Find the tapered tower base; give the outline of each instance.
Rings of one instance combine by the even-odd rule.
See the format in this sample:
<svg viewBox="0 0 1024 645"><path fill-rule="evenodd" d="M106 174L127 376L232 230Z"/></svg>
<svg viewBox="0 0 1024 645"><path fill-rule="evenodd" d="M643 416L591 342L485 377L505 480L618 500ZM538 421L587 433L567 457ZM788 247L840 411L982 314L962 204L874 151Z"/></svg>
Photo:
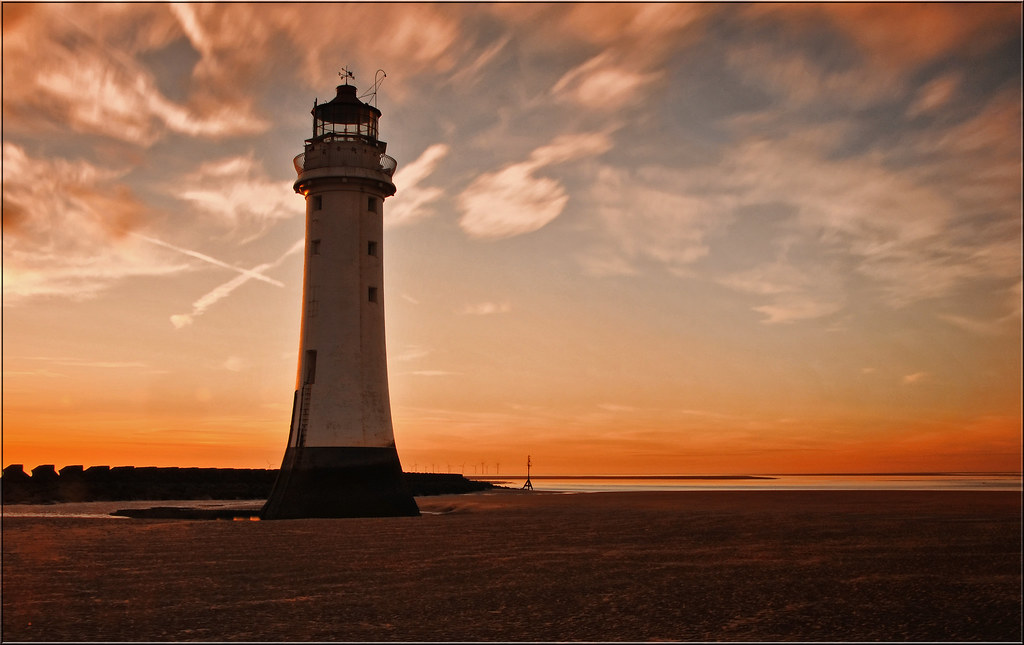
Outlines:
<svg viewBox="0 0 1024 645"><path fill-rule="evenodd" d="M288 448L272 492L261 512L260 518L264 520L284 519L419 516L419 509L404 483L401 466L395 446L387 447L314 447Z"/></svg>

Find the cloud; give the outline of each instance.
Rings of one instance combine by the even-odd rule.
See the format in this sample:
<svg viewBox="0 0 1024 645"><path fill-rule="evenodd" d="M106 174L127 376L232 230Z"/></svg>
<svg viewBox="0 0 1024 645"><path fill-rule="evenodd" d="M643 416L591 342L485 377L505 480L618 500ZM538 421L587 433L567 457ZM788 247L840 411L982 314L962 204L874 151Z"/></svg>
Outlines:
<svg viewBox="0 0 1024 645"><path fill-rule="evenodd" d="M665 55L666 51L688 41L687 34L698 31L704 17L715 14L715 9L706 5L691 3L543 3L509 4L495 3L488 8L520 31L520 39L536 47L550 48L554 44L563 48L570 44L582 43L591 46L636 52L646 60L652 61Z"/></svg>
<svg viewBox="0 0 1024 645"><path fill-rule="evenodd" d="M796 38L731 48L727 59L733 70L774 98L773 108L732 120L732 130L741 141L725 154L721 173L735 177L735 193L745 204L782 203L793 206L798 214L787 233L798 237L801 248L826 251L837 264L846 260L856 276L866 278L876 297L890 307L947 298L966 285L994 279L1006 283L1019 276L1020 132L1020 89L997 92L971 106L971 118L959 119L959 110L970 95L961 69L948 70L919 84L910 72L954 53L965 62L1019 33L1019 9L991 8L978 12L953 5L901 5L881 14L866 6L756 6L747 7L749 17L778 19L798 29L820 31L822 16L860 47L868 64L792 48ZM862 115L884 108L892 112L896 101L905 102L883 132ZM948 312L946 320L963 328L980 328L959 312ZM851 278L831 285L844 292L853 286ZM822 121L823 107L834 106L830 120ZM819 275L834 277L834 271L825 266ZM747 135L755 128L760 137Z"/></svg>
<svg viewBox="0 0 1024 645"><path fill-rule="evenodd" d="M603 241L576 255L585 270L594 275L629 275L638 273L640 264L651 261L677 275L689 275L692 265L709 253L708 238L725 227L732 218L731 211L735 204L733 197L713 189L703 174L685 170L649 166L631 170L607 166L600 169L587 193L588 207L598 216L594 222Z"/></svg>
<svg viewBox="0 0 1024 645"><path fill-rule="evenodd" d="M1011 328L1005 324L1004 320L995 321L952 314L939 314L938 317L943 320L954 326L972 333L982 335L997 335Z"/></svg>
<svg viewBox="0 0 1024 645"><path fill-rule="evenodd" d="M146 368L150 366L145 363L136 361L100 361L63 357L29 356L28 360L41 361L56 365L75 367L97 368L102 369L129 369Z"/></svg>
<svg viewBox="0 0 1024 645"><path fill-rule="evenodd" d="M1020 250L1013 242L1012 220L1006 203L995 207L1002 211L997 217L987 212L985 227L993 230L991 234L968 233L956 223L971 212L965 209L978 202L964 193L961 182L936 182L922 169L949 161L920 162L903 169L888 163L883 155L832 158L810 140L791 138L781 140L749 139L727 151L720 170L739 202L747 204L780 203L791 206L795 214L786 227L787 244L849 260L857 274L870 279L882 300L893 308L924 300L945 297L962 285L981 278L1015 278ZM835 274L827 270L807 275L816 283ZM769 273L772 268L761 265L756 270ZM1007 195L1008 186L996 189ZM1012 165L1002 167L1012 175ZM994 234L1003 230L1011 236ZM735 280L729 286L741 287Z"/></svg>
<svg viewBox="0 0 1024 645"><path fill-rule="evenodd" d="M925 114L933 113L937 110L947 105L956 92L961 82L960 74L948 74L932 80L919 89L913 102L907 109L906 115L911 118Z"/></svg>
<svg viewBox="0 0 1024 645"><path fill-rule="evenodd" d="M389 352L387 359L398 362L405 362L417 360L425 357L433 353L430 349L418 346L407 346L400 352Z"/></svg>
<svg viewBox="0 0 1024 645"><path fill-rule="evenodd" d="M232 76L242 73L244 77L259 78L265 67L287 62L311 87L321 87L325 79L336 79L341 64L349 64L357 69L357 86L366 87L374 69L400 69L404 73L388 76L388 95L393 100L402 101L408 96L410 80L427 70L434 74L453 69L461 53L469 50L471 45L461 32L459 19L464 10L460 7L412 3L324 3L309 7L309 12L296 10L296 5L282 4L188 4L195 15L194 41L205 53L194 74L212 84L219 83L234 87L239 82ZM310 20L323 25L331 25L330 29L309 29Z"/></svg>
<svg viewBox="0 0 1024 645"><path fill-rule="evenodd" d="M548 145L535 149L527 161L510 164L496 172L483 174L475 179L458 197L458 205L463 214L459 222L460 227L471 237L493 239L515 236L535 231L547 225L561 213L570 198L561 183L549 178L533 176L535 172L547 166L562 163L582 157L597 156L607 151L612 145L608 135L603 133L562 135Z"/></svg>
<svg viewBox="0 0 1024 645"><path fill-rule="evenodd" d="M719 279L719 283L737 290L764 296L769 296L800 291L814 281L812 275L795 267L791 263L780 260L770 264L765 264L746 271L729 274Z"/></svg>
<svg viewBox="0 0 1024 645"><path fill-rule="evenodd" d="M581 106L589 109L614 111L628 104L643 100L644 96L640 92L644 87L660 78L661 73L645 73L624 62L616 61L610 52L603 52L564 74L552 88L552 92L559 98L572 101Z"/></svg>
<svg viewBox="0 0 1024 645"><path fill-rule="evenodd" d="M228 371L239 372L245 368L247 361L241 357L232 355L227 358L222 364L222 367Z"/></svg>
<svg viewBox="0 0 1024 645"><path fill-rule="evenodd" d="M837 276L832 273L827 265L818 265L813 268L800 269L783 256L773 262L761 264L749 270L730 274L718 279L718 283L736 290L771 300L771 304L753 306L752 309L767 317L761 322L766 324L789 323L797 321L821 318L837 312L843 308L845 301Z"/></svg>
<svg viewBox="0 0 1024 645"><path fill-rule="evenodd" d="M929 374L926 372L917 372L915 373L909 374L902 376L902 383L908 385L917 383L923 380Z"/></svg>
<svg viewBox="0 0 1024 645"><path fill-rule="evenodd" d="M840 310L843 305L835 302L823 302L804 296L789 296L781 298L777 298L775 303L771 305L756 306L752 309L766 315L765 324L790 323L800 320L815 319L830 315Z"/></svg>
<svg viewBox="0 0 1024 645"><path fill-rule="evenodd" d="M501 313L506 313L512 310L510 303L506 302L497 303L493 302L483 302L481 303L466 305L458 313L465 315L489 315Z"/></svg>
<svg viewBox="0 0 1024 645"><path fill-rule="evenodd" d="M426 206L441 197L445 192L439 187L423 187L419 185L433 173L439 163L449 153L449 147L444 144L434 144L427 148L417 159L395 173L394 182L398 190L390 200L385 211L384 221L385 229L406 225L423 218L432 216L435 212Z"/></svg>
<svg viewBox="0 0 1024 645"><path fill-rule="evenodd" d="M517 52L538 52L542 58L552 58L552 47L555 42L561 53L586 52L586 58L558 76L550 90L551 97L575 110L568 118L579 118L579 107L600 116L621 114L622 109L654 105L645 101L666 76L665 62L674 54L697 42L701 34L705 17L714 14L716 10L705 5L666 3L556 3L552 5L494 5L490 8L515 29ZM579 60L578 54L568 60Z"/></svg>
<svg viewBox="0 0 1024 645"><path fill-rule="evenodd" d="M248 240L261 235L276 221L301 215L304 211L303 200L294 193L291 181L277 181L269 179L259 163L251 155L235 156L203 163L194 171L181 178L175 185L165 186L165 192L191 204L199 211L244 234Z"/></svg>
<svg viewBox="0 0 1024 645"><path fill-rule="evenodd" d="M824 105L847 108L862 108L892 97L901 90L900 80L894 73L865 66L853 66L829 67L826 62L803 51L793 51L784 43L748 42L730 47L727 57L728 66L748 84L758 88L773 98L773 102L790 110L804 108L820 109Z"/></svg>
<svg viewBox="0 0 1024 645"><path fill-rule="evenodd" d="M784 110L774 109L725 122L734 138L707 162L682 169L650 165L631 170L603 168L586 194L591 199L598 240L576 257L591 275L635 275L649 262L682 276L693 275L693 266L717 248L737 262L749 254L736 227L747 227L737 208L760 209L767 205L786 213L758 242L775 250L775 258L712 279L760 300L751 306L773 324L828 316L843 308L854 288L895 309L925 300L949 298L966 285L997 279L1008 289L1020 279L1020 94L1006 92L993 96L978 113L967 120L909 132L855 155L843 148L856 123L846 118L823 124L789 122ZM946 320L966 328L969 324L959 312L948 311Z"/></svg>
<svg viewBox="0 0 1024 645"><path fill-rule="evenodd" d="M1016 224L1021 194L1021 97L1019 88L997 93L973 108L970 118L956 122L946 127L938 127L919 132L905 138L900 152L911 159L914 165L904 171L917 181L941 187L955 202L959 210L970 216L982 216L991 220L993 214L999 214L998 220L1012 220Z"/></svg>
<svg viewBox="0 0 1024 645"><path fill-rule="evenodd" d="M482 71L497 58L498 54L503 51L512 39L512 34L506 34L505 36L490 44L485 50L475 55L472 61L460 65L448 79L448 83L455 86L474 83L479 79Z"/></svg>
<svg viewBox="0 0 1024 645"><path fill-rule="evenodd" d="M187 265L167 261L165 257L148 251L149 245L137 242L128 233L146 222L146 208L121 180L126 170L99 166L80 160L32 157L20 146L6 141L3 145L4 221L3 252L3 293L5 305L36 297L49 296L83 299L92 297L124 277L165 275L183 271Z"/></svg>
<svg viewBox="0 0 1024 645"><path fill-rule="evenodd" d="M639 271L631 258L625 256L620 248L613 242L593 246L588 250L577 253L575 258L586 274L597 277L638 275Z"/></svg>
<svg viewBox="0 0 1024 645"><path fill-rule="evenodd" d="M986 3L968 6L955 3L907 3L888 5L881 11L870 3L793 3L779 4L755 3L745 7L748 18L755 20L770 18L782 21L799 30L821 32L823 19L832 27L856 43L867 59L879 69L886 68L902 73L924 65L946 55L984 52L1019 33L1020 7L997 3Z"/></svg>
<svg viewBox="0 0 1024 645"><path fill-rule="evenodd" d="M1019 279L1016 284L1007 289L1002 304L1005 315L986 318L945 313L937 315L940 319L959 328L972 333L981 335L992 336L1010 333L1019 335L1024 301L1021 296L1024 285Z"/></svg>
<svg viewBox="0 0 1024 645"><path fill-rule="evenodd" d="M227 137L266 131L270 123L252 112L250 96L241 93L216 102L176 103L161 93L152 74L137 60L138 48L161 46L169 40L171 24L164 12L151 9L134 14L95 5L87 7L42 6L4 33L4 57L20 64L5 68L4 99L5 125L21 129L52 129L56 123L82 133L102 135L146 147L151 145L169 131L190 136ZM119 34L136 28L148 37L141 42L127 43L117 41Z"/></svg>
<svg viewBox="0 0 1024 645"><path fill-rule="evenodd" d="M559 215L568 201L568 196L560 183L552 179L533 177L534 165L529 163L512 164L497 172L480 176L459 196L458 204L463 213L458 225L471 237L495 239L519 235L535 231L543 227Z"/></svg>

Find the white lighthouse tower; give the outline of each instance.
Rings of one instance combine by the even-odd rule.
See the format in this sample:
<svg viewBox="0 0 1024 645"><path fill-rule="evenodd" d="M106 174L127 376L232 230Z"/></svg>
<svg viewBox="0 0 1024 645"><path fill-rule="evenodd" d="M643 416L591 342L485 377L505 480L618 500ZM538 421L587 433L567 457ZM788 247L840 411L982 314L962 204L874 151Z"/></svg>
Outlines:
<svg viewBox="0 0 1024 645"><path fill-rule="evenodd" d="M304 152L295 158L295 191L306 198L303 298L297 377L287 449L274 488L260 515L264 519L419 515L415 501L405 488L392 428L385 348L383 262L383 202L397 190L391 180L397 163L385 154L386 143L378 139L379 109L362 102L346 78L331 101L313 106L313 137L305 141Z"/></svg>

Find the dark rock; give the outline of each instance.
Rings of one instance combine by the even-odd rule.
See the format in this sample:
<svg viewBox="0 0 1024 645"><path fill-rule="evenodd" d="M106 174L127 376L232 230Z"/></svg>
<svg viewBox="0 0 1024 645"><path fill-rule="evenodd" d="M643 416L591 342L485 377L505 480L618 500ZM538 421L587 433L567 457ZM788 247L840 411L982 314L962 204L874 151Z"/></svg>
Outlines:
<svg viewBox="0 0 1024 645"><path fill-rule="evenodd" d="M81 465L66 466L58 473L53 465L41 465L34 469L31 476L25 473L23 464L13 464L3 469L1 485L3 504L130 500L267 499L278 473L277 469L236 469L159 467L93 466L83 469ZM496 488L492 483L470 480L458 474L403 473L403 482L413 496L468 493Z"/></svg>

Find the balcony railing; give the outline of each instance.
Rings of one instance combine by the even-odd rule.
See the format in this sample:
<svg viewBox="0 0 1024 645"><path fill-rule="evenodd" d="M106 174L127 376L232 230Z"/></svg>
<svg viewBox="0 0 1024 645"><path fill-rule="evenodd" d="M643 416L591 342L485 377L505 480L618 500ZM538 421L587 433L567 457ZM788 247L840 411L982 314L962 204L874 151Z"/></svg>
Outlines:
<svg viewBox="0 0 1024 645"><path fill-rule="evenodd" d="M397 168L397 161L393 158L385 154L381 154L379 160L379 170L383 172L390 177L393 175ZM301 175L304 171L305 157L305 153L301 153L293 158L293 163L297 174Z"/></svg>

